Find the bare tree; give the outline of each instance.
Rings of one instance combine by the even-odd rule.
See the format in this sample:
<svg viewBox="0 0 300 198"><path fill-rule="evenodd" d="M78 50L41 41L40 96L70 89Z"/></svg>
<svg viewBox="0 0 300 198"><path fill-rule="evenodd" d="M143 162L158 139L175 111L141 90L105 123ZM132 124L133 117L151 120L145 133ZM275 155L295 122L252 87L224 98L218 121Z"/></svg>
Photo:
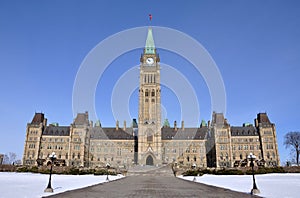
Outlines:
<svg viewBox="0 0 300 198"><path fill-rule="evenodd" d="M10 162L9 158L7 154L5 154L3 158L3 164L10 164Z"/></svg>
<svg viewBox="0 0 300 198"><path fill-rule="evenodd" d="M17 156L16 153L12 152L8 152L10 153L5 154L3 160L3 164L13 164L16 160Z"/></svg>
<svg viewBox="0 0 300 198"><path fill-rule="evenodd" d="M16 161L16 157L17 157L16 153L12 152L8 152L10 153L7 155L9 155L10 163L11 164L15 162Z"/></svg>
<svg viewBox="0 0 300 198"><path fill-rule="evenodd" d="M287 148L291 147L292 149L292 151L294 151L296 155L296 162L298 166L299 164L300 147L300 132L288 132L284 137L284 144L286 147Z"/></svg>

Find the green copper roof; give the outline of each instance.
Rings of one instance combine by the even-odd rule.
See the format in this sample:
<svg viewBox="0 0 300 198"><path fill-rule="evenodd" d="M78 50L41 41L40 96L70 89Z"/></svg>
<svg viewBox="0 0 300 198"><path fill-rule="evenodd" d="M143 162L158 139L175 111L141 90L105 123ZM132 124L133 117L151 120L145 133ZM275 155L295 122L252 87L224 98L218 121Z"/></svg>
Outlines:
<svg viewBox="0 0 300 198"><path fill-rule="evenodd" d="M205 120L202 120L201 122L201 126L207 126L207 122L206 124Z"/></svg>
<svg viewBox="0 0 300 198"><path fill-rule="evenodd" d="M170 125L168 119L165 119L164 121L164 125L162 126L166 127L170 127Z"/></svg>
<svg viewBox="0 0 300 198"><path fill-rule="evenodd" d="M146 41L145 50L145 54L155 54L155 46L152 32L152 28L149 28L148 31L148 33Z"/></svg>
<svg viewBox="0 0 300 198"><path fill-rule="evenodd" d="M94 126L97 127L101 127L101 123L100 120L97 120Z"/></svg>

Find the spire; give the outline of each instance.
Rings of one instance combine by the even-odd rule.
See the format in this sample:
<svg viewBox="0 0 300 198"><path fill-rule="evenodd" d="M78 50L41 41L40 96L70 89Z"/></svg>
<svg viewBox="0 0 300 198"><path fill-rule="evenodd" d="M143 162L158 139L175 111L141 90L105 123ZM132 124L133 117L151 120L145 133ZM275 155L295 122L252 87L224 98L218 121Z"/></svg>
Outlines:
<svg viewBox="0 0 300 198"><path fill-rule="evenodd" d="M146 42L144 53L147 54L154 54L156 53L154 41L152 32L152 28L150 26L148 29L148 33L147 37Z"/></svg>

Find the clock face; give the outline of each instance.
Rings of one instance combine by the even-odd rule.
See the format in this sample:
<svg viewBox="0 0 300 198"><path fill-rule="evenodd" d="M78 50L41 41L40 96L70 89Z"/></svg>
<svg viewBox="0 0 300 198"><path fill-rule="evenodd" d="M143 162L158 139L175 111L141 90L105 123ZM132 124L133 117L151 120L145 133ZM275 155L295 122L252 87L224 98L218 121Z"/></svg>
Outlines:
<svg viewBox="0 0 300 198"><path fill-rule="evenodd" d="M147 58L146 61L146 63L150 65L154 63L154 59L152 58Z"/></svg>

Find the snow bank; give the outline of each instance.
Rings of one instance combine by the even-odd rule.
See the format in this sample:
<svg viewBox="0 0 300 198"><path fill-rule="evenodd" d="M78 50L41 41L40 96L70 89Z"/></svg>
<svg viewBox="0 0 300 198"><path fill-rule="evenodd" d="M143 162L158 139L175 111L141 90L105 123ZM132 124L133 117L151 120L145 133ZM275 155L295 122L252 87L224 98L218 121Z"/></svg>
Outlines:
<svg viewBox="0 0 300 198"><path fill-rule="evenodd" d="M46 188L48 183L49 175L44 174L22 173L0 172L0 198L8 198L12 197L21 198L33 198L52 195L70 190L72 190L89 186L101 183L106 182L106 176L82 175L60 175L52 174L52 188L54 189L54 193L44 193L44 189ZM117 176L108 176L111 181L116 179L123 178L122 174Z"/></svg>
<svg viewBox="0 0 300 198"><path fill-rule="evenodd" d="M300 191L300 174L273 174L255 175L257 186L261 193L259 195L263 197L278 198L293 198L299 197ZM200 177L196 177L196 182L202 183L210 185L216 186L246 193L250 193L253 184L252 181L252 175L204 175ZM180 178L192 181L195 178L192 176L186 176L188 177L178 176Z"/></svg>

